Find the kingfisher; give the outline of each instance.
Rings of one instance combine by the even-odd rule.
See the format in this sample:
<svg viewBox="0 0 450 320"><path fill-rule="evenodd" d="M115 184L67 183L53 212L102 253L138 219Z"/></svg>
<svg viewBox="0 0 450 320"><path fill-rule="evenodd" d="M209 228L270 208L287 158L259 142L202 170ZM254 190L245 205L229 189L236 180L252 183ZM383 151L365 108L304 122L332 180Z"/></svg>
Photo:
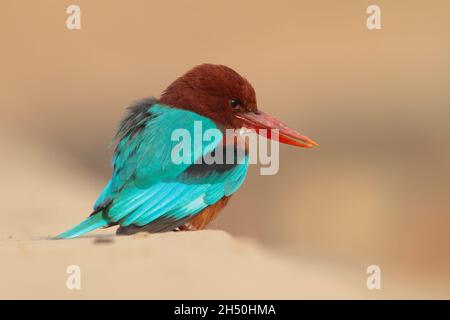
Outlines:
<svg viewBox="0 0 450 320"><path fill-rule="evenodd" d="M227 139L224 131L231 129L239 132L243 130L253 130L259 133L266 129L266 138L275 140L275 135L267 134L267 130L278 129L277 141L299 147L311 148L318 145L313 140L299 133L258 108L255 91L250 82L226 65L202 64L193 68L170 84L159 98L144 98L128 107L128 112L119 125L114 139L115 147L112 159L112 177L106 185L94 205L91 215L73 228L58 235L56 239L74 238L100 228L118 226L116 235L129 235L139 232L148 232L152 233L173 231L203 230L227 204L230 198L241 186L246 176L248 168L248 146L244 144L244 161L206 163L198 160L208 156L213 156L218 149L235 151L243 145L235 143L235 139ZM184 129L193 134L195 122L200 123L203 130L214 129L221 133L221 138L194 144L189 150L188 161L173 161L173 150L177 142L172 139L173 130Z"/></svg>

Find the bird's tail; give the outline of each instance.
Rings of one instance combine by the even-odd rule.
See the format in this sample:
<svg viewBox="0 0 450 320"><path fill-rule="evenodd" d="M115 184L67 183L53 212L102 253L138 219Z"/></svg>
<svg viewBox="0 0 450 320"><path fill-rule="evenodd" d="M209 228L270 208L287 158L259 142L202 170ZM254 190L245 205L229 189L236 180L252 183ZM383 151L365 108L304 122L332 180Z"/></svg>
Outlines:
<svg viewBox="0 0 450 320"><path fill-rule="evenodd" d="M65 239L74 238L94 230L108 225L109 223L103 216L101 211L89 217L85 220L76 226L58 235L53 239Z"/></svg>

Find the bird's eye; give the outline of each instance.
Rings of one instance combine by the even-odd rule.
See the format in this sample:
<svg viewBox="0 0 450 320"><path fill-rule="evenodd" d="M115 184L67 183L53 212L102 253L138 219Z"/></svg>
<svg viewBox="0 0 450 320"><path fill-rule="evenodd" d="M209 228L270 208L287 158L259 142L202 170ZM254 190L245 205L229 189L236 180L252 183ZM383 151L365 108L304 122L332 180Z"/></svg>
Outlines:
<svg viewBox="0 0 450 320"><path fill-rule="evenodd" d="M236 108L240 106L241 104L240 100L236 99L231 99L230 102L230 104L232 108Z"/></svg>

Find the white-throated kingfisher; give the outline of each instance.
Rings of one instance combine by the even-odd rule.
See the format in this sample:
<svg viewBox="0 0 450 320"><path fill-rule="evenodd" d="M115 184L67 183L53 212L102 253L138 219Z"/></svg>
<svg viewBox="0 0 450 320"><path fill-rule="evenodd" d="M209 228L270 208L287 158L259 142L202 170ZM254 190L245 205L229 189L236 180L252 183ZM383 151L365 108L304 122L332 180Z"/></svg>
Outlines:
<svg viewBox="0 0 450 320"><path fill-rule="evenodd" d="M116 145L112 161L113 170L112 177L98 198L90 216L78 225L55 238L73 238L99 228L118 225L117 234L131 234L141 231L156 232L203 229L227 203L231 196L239 189L245 178L248 167L248 161L237 163L207 163L195 161L221 146L226 149L231 144L223 138L222 141L204 142L191 150L191 163L174 163L170 157L175 143L170 137L175 129L183 128L191 132L195 121L200 121L204 130L213 128L218 130L249 128L257 131L263 129L279 129L279 142L296 146L309 148L317 145L314 141L300 134L273 117L257 108L255 91L250 83L233 70L223 65L203 64L195 67L173 82L163 93L159 99L146 98L129 107L129 113L121 122L115 137Z"/></svg>

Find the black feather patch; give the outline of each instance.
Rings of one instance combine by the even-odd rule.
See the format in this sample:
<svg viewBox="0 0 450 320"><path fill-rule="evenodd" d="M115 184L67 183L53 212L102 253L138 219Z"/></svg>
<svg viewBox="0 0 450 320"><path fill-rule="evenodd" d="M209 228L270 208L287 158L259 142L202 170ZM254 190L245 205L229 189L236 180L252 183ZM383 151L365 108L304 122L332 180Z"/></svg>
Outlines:
<svg viewBox="0 0 450 320"><path fill-rule="evenodd" d="M220 145L209 153L214 158L217 148L222 148L222 159L217 159L219 163L207 164L204 160L200 163L196 163L189 166L182 174L180 178L184 182L183 178L189 180L189 178L201 178L215 172L223 173L231 170L244 161L243 157L247 155L247 151L235 145ZM227 149L231 153L232 151L233 157L231 163L227 163Z"/></svg>
<svg viewBox="0 0 450 320"><path fill-rule="evenodd" d="M192 216L188 216L184 218L179 219L172 217L165 217L163 216L142 227L131 225L127 227L122 226L117 229L116 234L119 235L129 235L141 232L157 233L162 232L172 231L181 226L192 218Z"/></svg>
<svg viewBox="0 0 450 320"><path fill-rule="evenodd" d="M143 129L144 129L147 122L149 120L153 117L152 113L149 110L153 104L157 103L159 101L153 97L148 97L134 103L126 109L130 110L129 111L125 118L120 122L118 130L114 140L120 140L128 136L133 137L137 134Z"/></svg>

